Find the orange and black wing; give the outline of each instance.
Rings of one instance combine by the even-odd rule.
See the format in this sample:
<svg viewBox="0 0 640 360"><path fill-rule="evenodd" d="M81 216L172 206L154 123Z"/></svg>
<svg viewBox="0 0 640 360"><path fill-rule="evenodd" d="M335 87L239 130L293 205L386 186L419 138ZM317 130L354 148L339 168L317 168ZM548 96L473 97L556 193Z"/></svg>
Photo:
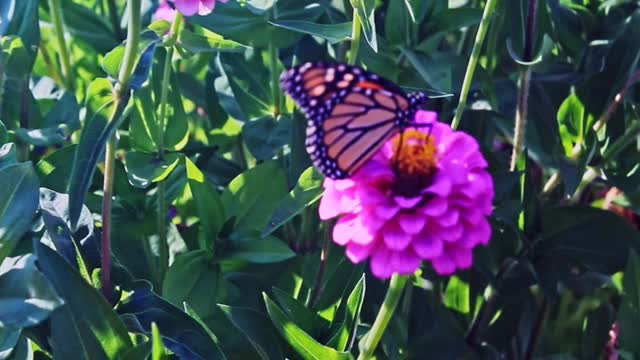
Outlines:
<svg viewBox="0 0 640 360"><path fill-rule="evenodd" d="M422 95L413 95L409 97L399 88L391 82L357 67L340 64L307 63L284 72L281 80L283 88L299 105L304 111L308 119L306 147L314 163L325 175L335 179L350 177L376 153L386 140L409 124L416 110L418 103L427 98Z"/></svg>

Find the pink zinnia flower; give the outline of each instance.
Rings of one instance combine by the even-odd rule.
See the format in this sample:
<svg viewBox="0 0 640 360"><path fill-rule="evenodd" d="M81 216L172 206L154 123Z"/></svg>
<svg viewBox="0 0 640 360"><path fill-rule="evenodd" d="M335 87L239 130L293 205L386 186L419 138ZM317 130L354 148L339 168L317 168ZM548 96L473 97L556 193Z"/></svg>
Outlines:
<svg viewBox="0 0 640 360"><path fill-rule="evenodd" d="M429 260L438 274L447 275L472 266L472 249L479 244L487 244L491 236L491 228L487 220L492 211L494 192L493 181L486 169L488 165L483 156L475 139L464 132L452 130L449 125L438 122L436 112L418 111L415 118L416 123L433 125L405 130L398 155L399 135L389 140L378 153L351 178L340 180L326 179L324 183L325 192L318 209L322 220L340 216L333 230L333 239L337 244L345 246L347 257L356 264L370 258L370 267L375 276L385 279L396 273L412 274L419 268L423 260Z"/></svg>
<svg viewBox="0 0 640 360"><path fill-rule="evenodd" d="M210 13L214 10L216 4L216 0L170 0L174 5L177 10L184 16L192 16L196 14L202 15L206 15ZM225 3L229 0L217 0ZM165 18L161 18L167 20L171 21ZM156 17L158 16L156 12Z"/></svg>

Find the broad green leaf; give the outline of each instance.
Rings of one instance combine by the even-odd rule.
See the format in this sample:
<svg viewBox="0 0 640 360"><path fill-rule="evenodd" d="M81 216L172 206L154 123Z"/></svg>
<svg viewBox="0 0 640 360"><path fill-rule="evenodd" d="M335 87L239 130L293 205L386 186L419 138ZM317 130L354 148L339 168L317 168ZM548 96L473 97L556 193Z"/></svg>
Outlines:
<svg viewBox="0 0 640 360"><path fill-rule="evenodd" d="M462 7L464 8L456 8L448 9L438 15L429 26L431 32L430 36L433 36L440 32L447 32L460 29L478 24L480 22L482 15L482 9L476 8Z"/></svg>
<svg viewBox="0 0 640 360"><path fill-rule="evenodd" d="M8 143L0 146L0 170L11 165L18 164L17 157L16 147L14 143Z"/></svg>
<svg viewBox="0 0 640 360"><path fill-rule="evenodd" d="M69 92L65 92L64 95L57 100L54 107L48 112L42 123L43 128L39 129L16 129L16 136L21 140L30 144L41 146L46 146L63 143L74 131L80 128L79 115L79 108L74 95Z"/></svg>
<svg viewBox="0 0 640 360"><path fill-rule="evenodd" d="M11 253L22 235L30 228L38 207L38 197L39 181L31 163L19 163L0 168L0 210L0 262Z"/></svg>
<svg viewBox="0 0 640 360"><path fill-rule="evenodd" d="M123 355L133 346L124 325L102 295L88 283L58 254L42 243L37 243L36 248L36 253L41 270L49 280L58 294L59 294L70 309L76 322L85 324L102 346L109 358L115 358Z"/></svg>
<svg viewBox="0 0 640 360"><path fill-rule="evenodd" d="M107 21L105 17L99 15L94 11L76 2L70 1L62 1L63 12L62 12L65 29L76 39L84 41L88 45L93 47L98 53L104 54L118 45L116 39L112 26Z"/></svg>
<svg viewBox="0 0 640 360"><path fill-rule="evenodd" d="M169 358L165 351L160 332L156 324L152 322L152 355L151 360L164 360Z"/></svg>
<svg viewBox="0 0 640 360"><path fill-rule="evenodd" d="M105 360L110 359L106 354L104 349L101 344L86 323L79 322L75 319L69 306L65 305L54 312L51 317L51 345L54 358L59 359L100 360Z"/></svg>
<svg viewBox="0 0 640 360"><path fill-rule="evenodd" d="M285 198L281 200L278 206L273 212L265 228L262 233L262 237L272 233L281 226L303 211L307 207L319 200L323 191L322 185L323 177L314 167L309 167L303 172L298 181L296 186Z"/></svg>
<svg viewBox="0 0 640 360"><path fill-rule="evenodd" d="M470 310L470 291L469 284L456 276L452 276L449 280L445 292L444 305L449 308L457 311L463 314L468 314Z"/></svg>
<svg viewBox="0 0 640 360"><path fill-rule="evenodd" d="M9 35L15 35L19 37L29 52L29 59L24 65L31 68L35 59L40 39L39 13L38 8L40 2L36 0L5 0L3 5L8 6L8 12L0 25L0 36Z"/></svg>
<svg viewBox="0 0 640 360"><path fill-rule="evenodd" d="M8 135L7 130L3 122L0 119L0 146L5 144L8 140Z"/></svg>
<svg viewBox="0 0 640 360"><path fill-rule="evenodd" d="M185 313L189 315L193 319L204 329L209 336L212 342L219 348L220 344L218 339L216 336L200 317L188 304L189 303L183 302ZM226 358L223 352L219 350L218 356L217 358L224 360Z"/></svg>
<svg viewBox="0 0 640 360"><path fill-rule="evenodd" d="M158 43L162 40L154 31L147 30L140 33L140 41L138 45L138 49L135 68L136 68L136 72L146 72L146 70L138 69L141 65L146 68L151 64L153 54ZM123 59L125 48L123 43L106 54L103 60L103 68L106 73L113 78L118 78L119 69ZM145 81L137 81L138 88ZM132 82L136 81L132 78Z"/></svg>
<svg viewBox="0 0 640 360"><path fill-rule="evenodd" d="M279 359L284 358L278 344L277 338L274 335L273 327L267 317L262 313L250 308L238 307L233 307L219 304L218 306L233 324L237 328L244 334L251 344L262 360Z"/></svg>
<svg viewBox="0 0 640 360"><path fill-rule="evenodd" d="M270 161L261 164L243 173L230 182L222 197L227 218L236 217L236 228L245 231L255 230L262 231L268 219L280 200L284 197L287 191L287 182L285 173L277 161Z"/></svg>
<svg viewBox="0 0 640 360"><path fill-rule="evenodd" d="M286 29L301 33L317 36L326 40L332 44L338 43L350 39L352 31L352 23L348 22L335 24L320 24L306 21L292 20L287 21L269 21L272 25Z"/></svg>
<svg viewBox="0 0 640 360"><path fill-rule="evenodd" d="M557 117L562 143L566 156L573 157L575 153L574 147L578 144L583 145L583 139L586 118L584 112L584 106L579 98L574 94L572 94L568 97L567 97L559 108Z"/></svg>
<svg viewBox="0 0 640 360"><path fill-rule="evenodd" d="M41 159L36 165L35 168L41 183L41 187L45 187L58 192L66 192L68 188L69 178L72 169L75 153L76 145L69 145L58 150Z"/></svg>
<svg viewBox="0 0 640 360"><path fill-rule="evenodd" d="M213 252L215 242L222 227L225 221L225 209L222 201L216 190L207 181L204 175L190 159L185 157L187 178L191 192L200 216L201 227L200 244L201 248Z"/></svg>
<svg viewBox="0 0 640 360"><path fill-rule="evenodd" d="M222 299L225 292L224 281L218 264L214 263L206 251L201 250L197 250L177 255L173 263L169 268L165 276L163 284L163 297L176 306L179 306L186 302L192 306L197 313L205 317L211 316L215 310L217 299Z"/></svg>
<svg viewBox="0 0 640 360"><path fill-rule="evenodd" d="M5 327L0 330L0 359L4 359L8 358L11 353L18 343L21 335L21 330Z"/></svg>
<svg viewBox="0 0 640 360"><path fill-rule="evenodd" d="M118 101L114 101L113 97L108 95L102 96L96 101L89 97L86 105L96 110L84 128L75 154L69 187L70 201L70 211L71 227L75 228L86 195L89 190L97 164L104 151L105 146L108 140L114 133L125 117L125 108L129 102L129 93ZM105 79L97 79L90 85L89 94L97 92L102 95L104 90L111 86L109 82L104 83Z"/></svg>
<svg viewBox="0 0 640 360"><path fill-rule="evenodd" d="M355 340L359 323L359 319L363 303L366 290L365 275L363 274L346 301L341 303L340 307L337 315L341 317L338 327L334 334L327 344L329 346L339 351L350 350ZM333 323L336 324L335 318Z"/></svg>
<svg viewBox="0 0 640 360"><path fill-rule="evenodd" d="M273 236L269 236L261 238L259 233L256 231L252 233L256 236L245 233L238 235L240 238L233 235L231 249L225 251L221 259L227 261L240 260L258 264L266 264L280 262L293 257L296 255L286 243L279 239Z"/></svg>
<svg viewBox="0 0 640 360"><path fill-rule="evenodd" d="M264 116L257 119L244 123L242 131L242 135L247 147L258 161L262 161L270 159L289 141L290 136L291 118L287 116L280 116L277 121L271 116Z"/></svg>
<svg viewBox="0 0 640 360"><path fill-rule="evenodd" d="M180 33L177 45L194 54L214 52L242 52L246 50L246 46L231 40L225 39L221 36L211 32L208 32L204 34L196 34L184 28Z"/></svg>
<svg viewBox="0 0 640 360"><path fill-rule="evenodd" d="M376 31L375 16L375 1L371 0L350 0L352 5L356 10L361 22L364 36L369 45L374 52L378 53L378 44Z"/></svg>
<svg viewBox="0 0 640 360"><path fill-rule="evenodd" d="M622 302L618 318L620 328L619 333L620 349L633 354L640 357L640 346L635 335L639 329L640 325L640 258L635 251L632 251L624 274L623 283L623 291Z"/></svg>
<svg viewBox="0 0 640 360"><path fill-rule="evenodd" d="M274 296L280 307L287 316L295 321L296 326L300 327L304 331L311 336L315 338L319 337L322 331L326 330L329 324L326 320L318 316L313 310L309 309L301 302L279 288L274 287L272 290Z"/></svg>
<svg viewBox="0 0 640 360"><path fill-rule="evenodd" d="M147 188L151 183L158 182L165 180L178 164L184 155L177 153L168 153L164 154L162 159L158 158L158 155L133 151L126 153L126 161L125 165L129 182L134 186L140 188Z"/></svg>
<svg viewBox="0 0 640 360"><path fill-rule="evenodd" d="M63 304L63 300L59 298L52 286L36 267L35 256L30 254L12 258L8 257L0 264L0 328L7 329L18 329L36 325L48 317L52 312Z"/></svg>
<svg viewBox="0 0 640 360"><path fill-rule="evenodd" d="M330 360L339 360L354 359L350 353L337 351L329 347L322 345L293 323L293 322L267 295L263 293L266 308L270 318L280 334L287 342L303 359Z"/></svg>

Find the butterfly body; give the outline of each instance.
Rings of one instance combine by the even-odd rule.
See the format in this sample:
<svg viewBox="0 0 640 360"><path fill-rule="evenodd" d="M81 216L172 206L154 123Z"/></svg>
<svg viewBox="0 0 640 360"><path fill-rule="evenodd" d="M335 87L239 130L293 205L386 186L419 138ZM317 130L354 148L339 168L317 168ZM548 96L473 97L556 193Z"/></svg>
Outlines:
<svg viewBox="0 0 640 360"><path fill-rule="evenodd" d="M340 179L350 177L376 153L385 141L411 124L418 107L427 100L426 94L418 93L407 95L398 86L376 74L368 72L358 67L339 64L313 63L309 62L286 71L281 78L282 87L298 104L308 117L306 148L315 165L327 176L334 179Z"/></svg>

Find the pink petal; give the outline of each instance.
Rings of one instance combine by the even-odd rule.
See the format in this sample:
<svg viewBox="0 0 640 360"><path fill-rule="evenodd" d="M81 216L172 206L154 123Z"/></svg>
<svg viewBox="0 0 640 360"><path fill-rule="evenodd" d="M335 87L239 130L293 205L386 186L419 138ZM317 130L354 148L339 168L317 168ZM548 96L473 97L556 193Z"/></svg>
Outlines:
<svg viewBox="0 0 640 360"><path fill-rule="evenodd" d="M375 211L376 215L380 217L382 219L388 220L394 217L400 211L400 207L396 206L384 206L383 205L375 207Z"/></svg>
<svg viewBox="0 0 640 360"><path fill-rule="evenodd" d="M371 257L371 261L370 265L373 275L377 277L382 279L386 279L390 278L393 273L392 269L389 265L391 255L390 251L384 247L378 247L373 253Z"/></svg>
<svg viewBox="0 0 640 360"><path fill-rule="evenodd" d="M429 193L438 195L442 197L447 197L450 193L452 189L452 185L451 181L447 178L446 174L442 174L441 175L439 171L434 178L434 182L429 186L422 190L423 193Z"/></svg>
<svg viewBox="0 0 640 360"><path fill-rule="evenodd" d="M346 255L349 260L356 264L361 262L367 259L370 255L375 246L375 242L371 242L370 244L364 245L359 244L351 242L347 244L346 249Z"/></svg>
<svg viewBox="0 0 640 360"><path fill-rule="evenodd" d="M446 212L446 213L435 219L434 220L442 227L450 227L455 225L459 222L460 214L457 210L451 209L450 210Z"/></svg>
<svg viewBox="0 0 640 360"><path fill-rule="evenodd" d="M460 240L464 232L464 227L460 225L456 226L454 226L446 228L446 230L440 232L439 234L440 236L445 242L450 243Z"/></svg>
<svg viewBox="0 0 640 360"><path fill-rule="evenodd" d="M422 233L424 234L414 237L412 243L412 247L417 254L422 258L427 259L432 259L438 257L442 254L443 249L443 245L442 241L435 237L431 235Z"/></svg>
<svg viewBox="0 0 640 360"><path fill-rule="evenodd" d="M433 123L437 122L437 118L438 116L437 112L421 110L420 110L418 111L417 111L414 118L414 122L418 124Z"/></svg>
<svg viewBox="0 0 640 360"><path fill-rule="evenodd" d="M433 267L436 272L440 275L450 275L455 272L456 266L454 262L450 259L446 253L443 253L442 255L432 260L431 261Z"/></svg>
<svg viewBox="0 0 640 360"><path fill-rule="evenodd" d="M341 194L333 188L329 188L325 190L325 191L320 201L319 210L319 215L321 220L327 220L335 217L341 214Z"/></svg>
<svg viewBox="0 0 640 360"><path fill-rule="evenodd" d="M214 10L216 0L201 0L200 6L199 9L199 15L206 15L210 13Z"/></svg>
<svg viewBox="0 0 640 360"><path fill-rule="evenodd" d="M395 250L404 250L408 246L411 241L411 236L403 231L398 224L392 222L383 228L383 232L382 234L384 242L390 249Z"/></svg>
<svg viewBox="0 0 640 360"><path fill-rule="evenodd" d="M454 185L461 184L467 182L469 171L465 165L459 161L455 160L450 162L442 163L442 168L441 166L440 172L445 173L450 180Z"/></svg>
<svg viewBox="0 0 640 360"><path fill-rule="evenodd" d="M353 180L349 179L342 179L338 180L332 180L334 188L339 191L344 191L352 188L355 186L355 182Z"/></svg>
<svg viewBox="0 0 640 360"><path fill-rule="evenodd" d="M471 250L459 247L450 247L452 248L447 248L446 252L453 261L457 267L461 269L469 269L472 265L472 254Z"/></svg>
<svg viewBox="0 0 640 360"><path fill-rule="evenodd" d="M195 15L198 11L199 10L200 2L199 0L173 0L174 4L176 8L179 12L185 16L191 16Z"/></svg>
<svg viewBox="0 0 640 360"><path fill-rule="evenodd" d="M391 254L390 265L394 272L405 275L413 274L420 267L421 263L421 259L414 254L409 248L408 250L404 251L393 251Z"/></svg>
<svg viewBox="0 0 640 360"><path fill-rule="evenodd" d="M394 196L394 199L396 203L397 204L402 208L409 209L414 208L420 201L424 198L420 196L411 198L407 198L403 196Z"/></svg>
<svg viewBox="0 0 640 360"><path fill-rule="evenodd" d="M425 206L420 209L421 213L428 216L435 217L442 215L446 211L448 206L446 198L440 197L434 197L433 199L429 200Z"/></svg>
<svg viewBox="0 0 640 360"><path fill-rule="evenodd" d="M398 222L403 231L410 235L414 235L419 233L423 229L426 222L426 218L420 214L412 213L401 213L398 218Z"/></svg>
<svg viewBox="0 0 640 360"><path fill-rule="evenodd" d="M344 245L350 242L359 228L358 224L358 216L350 214L340 218L333 228L333 239L336 244L340 245Z"/></svg>

